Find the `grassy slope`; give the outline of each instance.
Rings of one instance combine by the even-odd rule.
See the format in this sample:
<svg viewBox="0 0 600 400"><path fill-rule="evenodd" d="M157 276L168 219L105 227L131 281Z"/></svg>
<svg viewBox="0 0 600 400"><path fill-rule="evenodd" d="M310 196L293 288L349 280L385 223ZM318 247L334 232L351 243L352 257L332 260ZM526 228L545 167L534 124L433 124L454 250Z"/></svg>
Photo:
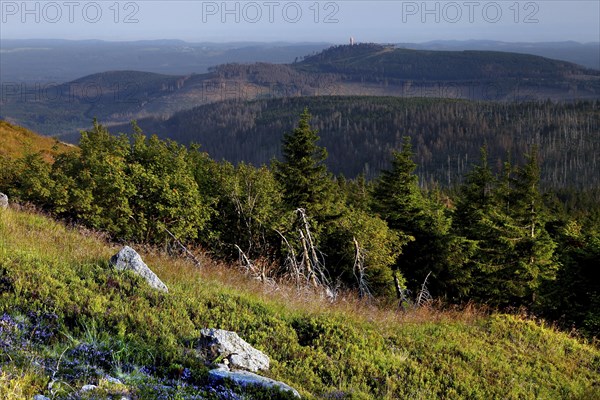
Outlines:
<svg viewBox="0 0 600 400"><path fill-rule="evenodd" d="M600 397L600 351L545 326L516 316L502 315L485 316L476 312L443 312L425 309L406 313L377 310L347 298L331 306L312 294L283 287L276 291L232 272L231 268L206 261L201 271L185 260L170 258L150 250L141 251L146 261L171 289L168 295L151 291L139 280L127 274L113 274L106 260L119 249L90 233L85 235L39 215L11 209L0 212L0 317L4 312L25 323L34 321L38 332L50 331L49 335L33 340L36 330L32 330L24 344L7 346L6 325L0 331L0 398L22 398L43 392L55 369L57 399L65 396L84 383L98 383L99 375L89 369L75 371L74 362L82 343L113 351L101 368L125 381L126 387L119 389L135 398L161 398L150 383L178 382L178 393L191 393L194 385L201 385L207 373L202 361L192 354L189 343L204 326L234 330L251 343L271 356L272 366L269 376L283 380L295 387L307 398L398 398L431 399L437 398L510 399L591 399ZM176 373L183 367L195 371L188 381ZM12 343L18 340L13 328ZM102 364L95 358L88 363Z"/></svg>
<svg viewBox="0 0 600 400"><path fill-rule="evenodd" d="M32 153L41 152L45 159L49 161L54 158L57 154L71 150L72 146L59 142L55 139L41 136L26 129L18 126L13 125L3 120L0 120L0 157L5 156L13 158L24 156L27 153Z"/></svg>

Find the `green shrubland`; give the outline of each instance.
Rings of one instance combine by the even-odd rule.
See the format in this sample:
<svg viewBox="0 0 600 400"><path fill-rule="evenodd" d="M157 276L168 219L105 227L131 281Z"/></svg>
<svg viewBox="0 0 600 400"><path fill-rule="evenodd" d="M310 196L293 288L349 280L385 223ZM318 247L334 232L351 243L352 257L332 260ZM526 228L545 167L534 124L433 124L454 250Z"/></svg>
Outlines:
<svg viewBox="0 0 600 400"><path fill-rule="evenodd" d="M232 270L236 268L204 260L204 266L148 248L140 251L147 262L171 289L168 293L153 291L137 276L112 270L107 260L119 247L92 233L74 229L35 213L10 209L0 212L0 295L1 397L19 399L42 393L54 398L67 398L84 384L99 384L93 399L127 394L133 398L193 398L199 394L211 398L206 386L207 362L192 351L200 329L210 327L234 330L254 346L266 352L273 361L268 375L296 387L305 398L391 399L400 398L554 399L558 398L591 399L599 396L600 352L596 347L523 316L486 313L467 308L460 311L443 311L427 308L404 311L378 308L347 295L331 303L312 290L281 286L276 290ZM105 375L121 378L122 385L109 383Z"/></svg>

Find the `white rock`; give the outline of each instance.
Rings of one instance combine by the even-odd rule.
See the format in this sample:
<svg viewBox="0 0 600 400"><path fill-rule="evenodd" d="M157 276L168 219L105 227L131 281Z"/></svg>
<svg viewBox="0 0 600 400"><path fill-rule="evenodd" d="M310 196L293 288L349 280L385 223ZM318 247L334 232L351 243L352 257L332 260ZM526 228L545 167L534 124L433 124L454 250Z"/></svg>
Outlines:
<svg viewBox="0 0 600 400"><path fill-rule="evenodd" d="M201 344L202 348L212 360L219 358L225 358L224 362L229 360L229 368L236 369L242 369L254 372L261 370L269 370L270 360L268 356L255 348L242 339L234 332L217 329L201 329L203 340Z"/></svg>
<svg viewBox="0 0 600 400"><path fill-rule="evenodd" d="M108 383L121 385L123 384L121 380L118 379L107 375L106 377L105 375L105 379Z"/></svg>
<svg viewBox="0 0 600 400"><path fill-rule="evenodd" d="M229 371L222 369L216 369L209 371L209 380L217 384L222 382L227 379L242 387L250 386L259 386L267 389L276 388L282 391L291 392L295 397L300 398L300 394L296 390L285 383L268 378L246 371Z"/></svg>
<svg viewBox="0 0 600 400"><path fill-rule="evenodd" d="M9 201L8 200L8 196L3 193L0 192L0 209L4 209L8 208Z"/></svg>
<svg viewBox="0 0 600 400"><path fill-rule="evenodd" d="M88 384L86 385L85 385L79 390L82 392L91 391L96 389L97 387L96 385Z"/></svg>
<svg viewBox="0 0 600 400"><path fill-rule="evenodd" d="M151 287L168 293L168 288L144 262L139 254L129 246L125 246L116 254L110 259L110 263L118 270L130 270L144 278Z"/></svg>

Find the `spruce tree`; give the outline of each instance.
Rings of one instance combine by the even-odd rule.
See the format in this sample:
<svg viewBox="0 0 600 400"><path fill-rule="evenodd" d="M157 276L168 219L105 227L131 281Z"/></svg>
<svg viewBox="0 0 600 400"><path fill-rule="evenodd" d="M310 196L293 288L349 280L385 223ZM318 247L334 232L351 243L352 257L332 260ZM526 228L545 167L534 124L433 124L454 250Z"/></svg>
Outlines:
<svg viewBox="0 0 600 400"><path fill-rule="evenodd" d="M409 136L405 137L400 152L393 152L392 168L383 172L374 187L372 209L387 222L389 227L397 232L415 239L408 243L396 260L396 269L401 270L407 279L409 286L414 289L420 288L426 277L431 273L428 287L431 293L436 296L458 297L461 290L462 282L461 269L467 250L462 240L449 233L450 222L442 205L435 201L424 196L419 187L418 178L415 173L416 166Z"/></svg>
<svg viewBox="0 0 600 400"><path fill-rule="evenodd" d="M464 184L461 186L459 196L456 202L456 207L453 220L456 230L467 237L474 238L481 234L481 228L480 224L489 214L491 209L494 205L494 191L497 181L489 165L488 159L487 146L480 148L480 164L474 166L472 170L466 175Z"/></svg>
<svg viewBox="0 0 600 400"><path fill-rule="evenodd" d="M503 268L506 254L510 251L510 241L504 243L500 238L501 226L505 225L506 216L502 206L503 202L499 196L498 187L509 188L508 180L504 180L507 186L502 186L490 168L488 161L487 149L484 145L480 151L480 161L466 176L457 199L453 219L453 229L456 234L464 236L472 245L472 251L471 256L463 271L470 279L464 294L483 301L501 296L502 283L496 280L497 271ZM512 168L507 164L505 168L506 173Z"/></svg>
<svg viewBox="0 0 600 400"><path fill-rule="evenodd" d="M513 273L516 280L509 288L524 301L533 301L540 285L544 280L554 279L556 274L557 266L553 258L555 245L546 230L545 225L547 218L546 212L539 186L540 182L540 171L537 148L535 146L530 153L526 155L527 162L515 172L514 189L511 194L512 203L510 209L510 215L519 235L515 245L513 265Z"/></svg>
<svg viewBox="0 0 600 400"><path fill-rule="evenodd" d="M404 137L402 147L400 151L393 152L393 156L391 169L383 171L376 184L373 194L373 209L384 218L392 229L403 230L412 235L424 230L426 222L426 202L418 185L418 178L415 173L416 165L413 159L414 155L409 137Z"/></svg>
<svg viewBox="0 0 600 400"><path fill-rule="evenodd" d="M517 306L529 304L533 301L540 285L543 281L553 278L556 268L553 258L554 245L545 229L545 211L539 187L540 173L536 149L526 156L527 160L525 165L515 169L508 161L504 165L501 177L497 179L492 173L487 163L487 153L483 148L480 165L476 166L467 176L465 183L462 187L455 214L454 230L475 243L475 252L470 261L466 270L472 274L473 278L471 295L477 300L500 306Z"/></svg>
<svg viewBox="0 0 600 400"><path fill-rule="evenodd" d="M319 139L318 131L311 128L310 123L311 116L307 108L301 115L297 127L290 133L285 134L282 147L283 161L273 161L275 177L282 187L284 202L290 210L301 208L305 209L308 215L322 220L330 211L332 199L332 179L324 163L327 156L326 149L317 145Z"/></svg>

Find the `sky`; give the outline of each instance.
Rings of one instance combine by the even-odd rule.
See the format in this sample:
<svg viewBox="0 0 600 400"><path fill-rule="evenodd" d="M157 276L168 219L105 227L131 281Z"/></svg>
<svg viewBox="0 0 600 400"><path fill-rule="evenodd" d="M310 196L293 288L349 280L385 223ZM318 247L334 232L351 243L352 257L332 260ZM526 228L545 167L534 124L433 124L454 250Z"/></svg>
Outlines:
<svg viewBox="0 0 600 400"><path fill-rule="evenodd" d="M434 40L496 40L510 42L538 42L559 41L600 42L600 1L539 0L535 1L482 1L468 0L446 1L385 1L381 0L307 1L260 0L256 1L169 1L147 0L125 1L87 1L71 0L43 1L0 0L0 39L96 39L118 41L162 39L179 39L191 42L217 42L266 41L347 43L352 36L358 42L401 43L416 43Z"/></svg>

